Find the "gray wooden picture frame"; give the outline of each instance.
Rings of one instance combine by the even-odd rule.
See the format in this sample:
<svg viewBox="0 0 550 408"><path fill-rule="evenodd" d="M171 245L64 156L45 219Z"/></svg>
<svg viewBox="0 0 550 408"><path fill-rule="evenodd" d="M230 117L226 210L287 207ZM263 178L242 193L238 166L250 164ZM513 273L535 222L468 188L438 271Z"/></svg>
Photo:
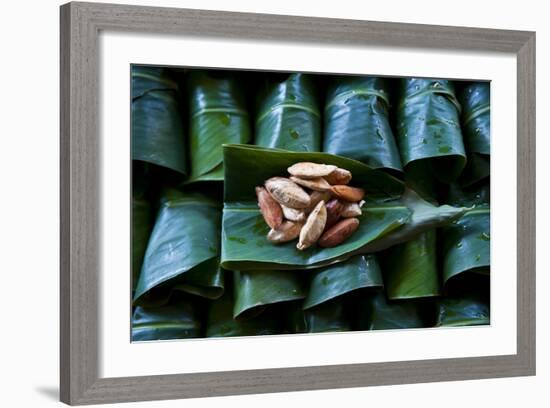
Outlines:
<svg viewBox="0 0 550 408"><path fill-rule="evenodd" d="M535 371L535 33L531 32L287 16L89 3L69 3L61 7L61 103L60 124L61 130L60 195L61 236L60 375L61 401L70 404L88 404L337 388L533 375ZM517 55L517 233L517 354L513 355L289 368L116 378L99 378L98 343L99 256L100 238L98 204L100 193L98 164L100 160L98 111L99 73L98 36L101 30L192 36L339 44L359 46L371 45L513 53Z"/></svg>

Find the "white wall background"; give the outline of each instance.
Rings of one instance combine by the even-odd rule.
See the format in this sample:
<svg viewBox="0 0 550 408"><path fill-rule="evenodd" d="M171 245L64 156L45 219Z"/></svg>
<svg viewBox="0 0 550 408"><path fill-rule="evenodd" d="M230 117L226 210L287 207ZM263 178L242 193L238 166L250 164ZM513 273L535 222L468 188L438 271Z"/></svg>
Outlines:
<svg viewBox="0 0 550 408"><path fill-rule="evenodd" d="M5 2L2 8L0 81L0 184L1 190L0 255L0 314L2 318L0 336L0 375L3 379L0 394L0 406L44 407L58 405L58 270L59 266L58 169L59 154L58 135L59 6L62 2L55 0ZM550 90L550 33L544 1L524 0L518 2L466 0L460 2L414 1L361 2L350 0L332 2L285 0L266 2L239 0L211 0L151 1L127 0L125 3L314 16L529 30L537 30L538 114L537 126L539 158L537 167L539 207L542 211L550 195L544 188L550 164L541 154L550 150L548 113L550 104L544 94ZM411 385L217 398L184 401L187 407L216 407L220 404L239 405L243 407L332 406L344 403L377 406L437 407L518 406L542 407L548 405L548 385L550 381L550 330L546 318L550 303L550 297L545 295L550 284L548 259L539 255L537 283L537 332L537 377ZM550 226L544 214L539 216L537 253L544 254L549 240L544 233ZM122 405L128 407L174 407L183 405L181 400Z"/></svg>

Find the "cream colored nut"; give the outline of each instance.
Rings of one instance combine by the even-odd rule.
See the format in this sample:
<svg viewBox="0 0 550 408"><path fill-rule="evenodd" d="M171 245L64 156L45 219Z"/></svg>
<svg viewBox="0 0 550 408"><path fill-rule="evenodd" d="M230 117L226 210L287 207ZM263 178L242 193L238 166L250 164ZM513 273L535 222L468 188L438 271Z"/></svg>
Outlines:
<svg viewBox="0 0 550 408"><path fill-rule="evenodd" d="M306 208L310 206L310 197L302 188L288 178L278 177L274 177L269 179L265 182L265 186L274 199L281 204L291 208L302 209Z"/></svg>
<svg viewBox="0 0 550 408"><path fill-rule="evenodd" d="M308 179L326 176L336 170L338 166L331 165L321 164L309 162L302 162L294 164L287 169L291 175L305 179Z"/></svg>
<svg viewBox="0 0 550 408"><path fill-rule="evenodd" d="M261 187L256 187L255 191L257 196L258 202L259 207L264 219L269 227L274 229L278 228L281 224L283 220L283 212L279 203L275 200L265 188Z"/></svg>
<svg viewBox="0 0 550 408"><path fill-rule="evenodd" d="M362 212L361 208L365 202L366 201L362 200L359 203L355 202L349 202L344 204L344 207L340 215L344 218L356 217L361 216Z"/></svg>
<svg viewBox="0 0 550 408"><path fill-rule="evenodd" d="M359 220L356 218L347 218L342 220L329 229L325 232L323 234L318 241L318 245L322 247L334 247L342 243L350 237L357 229L359 225Z"/></svg>
<svg viewBox="0 0 550 408"><path fill-rule="evenodd" d="M331 185L323 178L321 177L309 179L303 179L295 176L291 176L290 179L297 184L315 191L328 191L331 189Z"/></svg>
<svg viewBox="0 0 550 408"><path fill-rule="evenodd" d="M332 185L345 185L349 183L351 181L352 177L352 173L346 169L338 168L326 176L324 176L325 180Z"/></svg>
<svg viewBox="0 0 550 408"><path fill-rule="evenodd" d="M283 216L288 220L298 222L305 222L306 218L306 215L304 210L300 210L288 207L281 205Z"/></svg>
<svg viewBox="0 0 550 408"><path fill-rule="evenodd" d="M296 239L299 235L303 225L302 223L293 222L291 221L284 221L278 229L272 229L267 233L267 238L270 242L277 243L284 243Z"/></svg>
<svg viewBox="0 0 550 408"><path fill-rule="evenodd" d="M325 203L324 201L320 201L314 209L309 215L306 222L302 228L299 235L299 241L297 245L297 250L304 250L315 244L323 232L326 223L327 213Z"/></svg>
<svg viewBox="0 0 550 408"><path fill-rule="evenodd" d="M335 185L331 187L331 192L337 197L345 201L352 202L357 202L363 199L365 192L363 189L344 185Z"/></svg>

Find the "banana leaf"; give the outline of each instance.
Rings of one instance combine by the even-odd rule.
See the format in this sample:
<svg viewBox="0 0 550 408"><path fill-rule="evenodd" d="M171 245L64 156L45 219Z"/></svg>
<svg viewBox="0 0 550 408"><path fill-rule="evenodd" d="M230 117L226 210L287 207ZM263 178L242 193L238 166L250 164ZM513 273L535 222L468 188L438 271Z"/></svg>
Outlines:
<svg viewBox="0 0 550 408"><path fill-rule="evenodd" d="M279 75L271 75L260 93L258 104L258 113L256 118L255 141L256 145L272 148L278 148L293 151L317 152L321 150L321 119L315 84L311 76L304 74L297 73L283 76Z"/></svg>
<svg viewBox="0 0 550 408"><path fill-rule="evenodd" d="M235 299L233 309L233 317L236 319L253 317L262 313L267 306L296 300L305 298L306 294L304 287L304 276L291 271L259 270L261 271L252 271L234 272Z"/></svg>
<svg viewBox="0 0 550 408"><path fill-rule="evenodd" d="M135 308L132 318L132 341L170 340L202 337L201 309L200 302L190 297L184 297L172 301L167 305L152 307L143 307L139 306Z"/></svg>
<svg viewBox="0 0 550 408"><path fill-rule="evenodd" d="M386 79L373 77L350 77L338 77L329 88L328 93L324 119L325 123L323 151L357 160L365 163L374 168L381 168L402 171L400 156L389 121L388 109L390 104L389 99L388 85Z"/></svg>
<svg viewBox="0 0 550 408"><path fill-rule="evenodd" d="M447 201L454 203L471 206L472 209L468 211L459 219L442 228L441 233L443 265L443 281L446 286L452 281L467 272L488 273L490 265L490 188L488 183L474 188L464 189L455 184L450 186Z"/></svg>
<svg viewBox="0 0 550 408"><path fill-rule="evenodd" d="M315 271L310 283L308 292L303 305L303 309L315 309L318 305L352 292L364 288L381 288L383 284L381 272L375 255L368 255L364 256L355 256L346 261Z"/></svg>
<svg viewBox="0 0 550 408"><path fill-rule="evenodd" d="M132 229L131 233L132 241L132 287L134 290L137 284L150 233L151 231L153 219L152 211L150 203L146 198L133 194L132 197Z"/></svg>
<svg viewBox="0 0 550 408"><path fill-rule="evenodd" d="M401 80L401 94L397 110L397 138L403 165L407 168L413 167L423 161L427 161L434 175L441 181L446 183L456 180L461 173L466 163L466 155L460 127L460 116L461 107L455 95L454 86L452 82L446 80L432 79L419 79L413 78Z"/></svg>
<svg viewBox="0 0 550 408"><path fill-rule="evenodd" d="M185 175L187 171L185 143L183 125L181 117L181 109L178 99L178 87L176 81L171 77L166 69L143 66L133 66L131 71L132 83L132 92L131 119L132 159L149 163L170 169Z"/></svg>
<svg viewBox="0 0 550 408"><path fill-rule="evenodd" d="M350 318L349 305L340 298L330 300L311 308L304 310L301 303L295 302L289 303L284 311L285 319L289 327L288 331L291 333L315 333L336 332L351 331L353 322Z"/></svg>
<svg viewBox="0 0 550 408"><path fill-rule="evenodd" d="M233 277L229 276L232 272L226 271L227 284L223 296L215 300L211 301L208 312L206 322L206 337L225 337L242 336L269 335L278 334L283 332L283 323L278 310L274 309L266 311L259 316L246 319L233 319L234 300Z"/></svg>
<svg viewBox="0 0 550 408"><path fill-rule="evenodd" d="M357 306L358 311L355 326L357 330L376 330L399 329L417 328L430 327L429 310L427 310L427 303L419 299L415 299L397 300L391 301L387 299L383 291L376 291L378 292L368 294L359 300Z"/></svg>
<svg viewBox="0 0 550 408"><path fill-rule="evenodd" d="M462 128L466 149L468 153L468 163L463 175L461 177L461 184L468 186L482 180L490 175L490 84L487 82L475 82L473 83L468 83L463 89L460 95L460 101L463 107L462 124Z"/></svg>
<svg viewBox="0 0 550 408"><path fill-rule="evenodd" d="M161 200L161 206L149 241L134 298L134 304L162 304L167 302L174 287L206 297L218 297L223 290L221 272L218 262L220 239L220 207L219 203L203 195L183 192L170 188L164 194ZM211 286L203 290L205 283Z"/></svg>
<svg viewBox="0 0 550 408"><path fill-rule="evenodd" d="M263 185L268 178L276 176L288 176L287 167L301 161L308 161L335 165L348 170L353 174L351 185L364 188L367 192L367 197L397 198L404 192L404 185L400 180L379 170L373 169L365 164L354 160L325 153L307 152L297 152L246 145L225 145L224 150L224 188L224 202L256 201L254 187Z"/></svg>
<svg viewBox="0 0 550 408"><path fill-rule="evenodd" d="M391 300L418 298L423 297L436 296L440 295L439 272L438 274L436 251L436 230L432 229L423 233L416 238L407 242L394 247L379 255L383 265L387 298Z"/></svg>
<svg viewBox="0 0 550 408"><path fill-rule="evenodd" d="M447 297L440 299L437 306L438 310L436 327L453 327L479 325L490 325L490 309L488 297L470 294L462 297Z"/></svg>
<svg viewBox="0 0 550 408"><path fill-rule="evenodd" d="M249 118L245 103L244 96L240 90L237 78L230 74L220 75L214 75L204 71L195 71L190 74L188 83L190 106L190 150L191 172L190 178L185 182L206 181L223 181L223 156L222 145L228 143L246 143L251 139Z"/></svg>

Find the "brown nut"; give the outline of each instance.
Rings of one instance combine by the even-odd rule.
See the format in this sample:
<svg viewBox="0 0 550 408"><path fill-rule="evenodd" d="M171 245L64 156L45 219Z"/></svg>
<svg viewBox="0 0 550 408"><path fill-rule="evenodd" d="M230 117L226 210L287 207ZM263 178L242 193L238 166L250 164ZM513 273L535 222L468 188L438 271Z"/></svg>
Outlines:
<svg viewBox="0 0 550 408"><path fill-rule="evenodd" d="M310 195L310 205L306 210L307 213L311 212L317 205L321 200L325 201L325 203L329 201L332 195L330 191L313 191Z"/></svg>
<svg viewBox="0 0 550 408"><path fill-rule="evenodd" d="M324 176L325 180L332 185L345 185L349 183L351 181L352 177L352 173L346 169L338 168L326 176Z"/></svg>
<svg viewBox="0 0 550 408"><path fill-rule="evenodd" d="M333 226L324 233L320 238L318 242L319 246L327 248L330 247L334 247L342 243L352 235L357 229L359 225L359 220L356 218L348 218L342 220Z"/></svg>
<svg viewBox="0 0 550 408"><path fill-rule="evenodd" d="M344 204L344 207L340 215L344 218L356 217L361 216L362 212L361 208L365 202L366 201L362 200L359 203L355 202L349 202Z"/></svg>
<svg viewBox="0 0 550 408"><path fill-rule="evenodd" d="M332 226L338 221L344 208L345 208L345 204L341 202L337 199L332 199L326 204L327 214L327 219L325 229L328 229Z"/></svg>
<svg viewBox="0 0 550 408"><path fill-rule="evenodd" d="M316 163L308 162L300 162L291 166L287 169L289 173L293 176L299 177L304 179L308 179L326 176L327 175L334 171L337 167L333 165L320 164Z"/></svg>
<svg viewBox="0 0 550 408"><path fill-rule="evenodd" d="M315 244L323 232L326 223L327 213L325 203L324 201L320 201L315 208L309 215L306 222L300 231L299 240L297 247L298 250L304 250Z"/></svg>
<svg viewBox="0 0 550 408"><path fill-rule="evenodd" d="M331 192L337 197L345 201L352 202L356 202L362 200L365 194L364 190L360 188L352 187L344 185L335 185L331 187Z"/></svg>
<svg viewBox="0 0 550 408"><path fill-rule="evenodd" d="M257 196L258 202L259 207L264 219L269 227L273 229L278 228L282 224L283 218L283 212L279 203L275 200L273 198L265 188L261 187L256 187L255 191Z"/></svg>
<svg viewBox="0 0 550 408"><path fill-rule="evenodd" d="M305 222L306 218L305 210L301 210L288 207L281 205L283 216L288 220L298 222Z"/></svg>
<svg viewBox="0 0 550 408"><path fill-rule="evenodd" d="M299 235L303 225L304 224L290 221L285 221L276 229L272 229L267 233L267 238L270 242L277 243L284 243L296 239Z"/></svg>
<svg viewBox="0 0 550 408"><path fill-rule="evenodd" d="M323 178L321 177L309 179L303 179L295 176L291 176L290 179L297 184L315 191L328 191L331 189L331 185Z"/></svg>
<svg viewBox="0 0 550 408"><path fill-rule="evenodd" d="M301 209L309 207L310 203L310 197L302 188L288 178L278 177L274 177L269 179L265 182L265 186L273 198L279 203L288 207Z"/></svg>

